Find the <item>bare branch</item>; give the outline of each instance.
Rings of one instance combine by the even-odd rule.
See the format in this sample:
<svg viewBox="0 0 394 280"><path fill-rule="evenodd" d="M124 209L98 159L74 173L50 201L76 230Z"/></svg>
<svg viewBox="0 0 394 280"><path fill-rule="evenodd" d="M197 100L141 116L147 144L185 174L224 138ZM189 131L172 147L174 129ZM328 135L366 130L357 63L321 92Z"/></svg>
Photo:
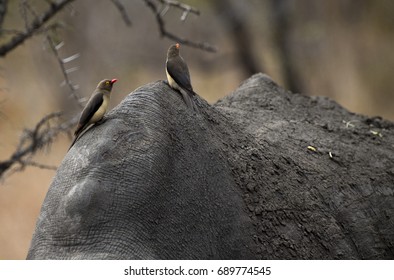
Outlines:
<svg viewBox="0 0 394 280"><path fill-rule="evenodd" d="M36 19L38 18L38 14L37 13L27 0L20 0L22 1L22 5L26 8L26 10L30 12L32 16Z"/></svg>
<svg viewBox="0 0 394 280"><path fill-rule="evenodd" d="M152 10L156 17L156 21L158 25L161 36L166 37L170 39L179 43L211 52L217 52L217 47L213 46L206 42L194 42L187 39L181 38L174 34L167 31L165 27L165 22L164 22L162 13L154 2L153 0L143 0L148 7ZM188 5L177 3L180 5L176 5L174 4L178 1L170 1L158 0L161 2L169 2L173 3L171 5L179 8L183 9L185 8L181 8ZM192 11L198 11L193 8L194 10ZM189 12L192 12L191 8ZM165 3L169 5L171 4Z"/></svg>
<svg viewBox="0 0 394 280"><path fill-rule="evenodd" d="M118 0L111 0L111 1L116 7L119 11L124 21L127 26L131 26L132 24L131 20L125 8L122 3Z"/></svg>
<svg viewBox="0 0 394 280"><path fill-rule="evenodd" d="M44 116L36 125L33 130L25 129L20 138L20 141L15 152L11 156L8 160L0 162L0 177L2 177L5 172L13 166L18 165L19 170L21 170L27 166L33 166L43 168L48 168L48 166L31 161L30 158L38 151L44 147L50 145L60 133L69 131L76 123L77 119L76 117L66 122L54 125L51 125L52 120L59 121L62 114L61 112L56 112Z"/></svg>
<svg viewBox="0 0 394 280"><path fill-rule="evenodd" d="M30 23L29 22L29 17L28 13L30 13L32 17L33 15L34 20L38 20L38 16L35 10L31 6L27 0L20 0L19 7L20 12L21 16L24 21L25 25L25 30L28 30L29 28Z"/></svg>
<svg viewBox="0 0 394 280"><path fill-rule="evenodd" d="M18 34L13 37L9 41L5 43L0 46L0 57L3 57L9 53L12 50L23 43L27 39L34 35L38 30L64 7L70 3L75 0L61 0L56 2L50 2L50 8L41 15L34 19L30 25L29 25L25 31L20 34Z"/></svg>
<svg viewBox="0 0 394 280"><path fill-rule="evenodd" d="M29 166L36 167L40 169L55 170L57 170L57 167L55 166L49 165L38 163L37 162L28 160L29 161L21 161L21 163L25 166Z"/></svg>
<svg viewBox="0 0 394 280"><path fill-rule="evenodd" d="M24 4L23 5L23 1L20 1L19 4L19 12L24 22L25 26L25 30L27 30L29 25L28 22L27 10Z"/></svg>
<svg viewBox="0 0 394 280"><path fill-rule="evenodd" d="M219 0L215 0L213 6L213 7L221 16L217 17L222 21L223 26L226 30L232 40L232 44L235 48L236 56L238 60L239 69L244 71L244 75L248 77L263 70L259 63L257 58L254 53L253 42L253 38L250 33L247 26L247 21L245 17L247 14L240 12L239 6L235 4L237 1Z"/></svg>

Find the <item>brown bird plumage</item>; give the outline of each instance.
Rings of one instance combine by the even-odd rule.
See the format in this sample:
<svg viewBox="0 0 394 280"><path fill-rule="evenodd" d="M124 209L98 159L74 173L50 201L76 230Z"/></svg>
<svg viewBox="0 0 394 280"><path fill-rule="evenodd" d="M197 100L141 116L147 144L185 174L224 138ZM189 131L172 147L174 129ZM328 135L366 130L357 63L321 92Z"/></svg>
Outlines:
<svg viewBox="0 0 394 280"><path fill-rule="evenodd" d="M197 95L193 90L190 79L189 69L186 63L180 55L179 51L180 47L178 43L174 45L171 45L167 52L166 69L166 73L168 82L171 87L176 90L180 91L184 100L184 101L189 108L194 108L194 105L192 101L192 96Z"/></svg>
<svg viewBox="0 0 394 280"><path fill-rule="evenodd" d="M100 82L97 86L83 110L79 119L77 127L74 133L75 137L69 149L72 147L83 131L87 128L92 124L99 122L103 117L106 112L109 103L111 91L114 83L118 80L116 79L105 79Z"/></svg>

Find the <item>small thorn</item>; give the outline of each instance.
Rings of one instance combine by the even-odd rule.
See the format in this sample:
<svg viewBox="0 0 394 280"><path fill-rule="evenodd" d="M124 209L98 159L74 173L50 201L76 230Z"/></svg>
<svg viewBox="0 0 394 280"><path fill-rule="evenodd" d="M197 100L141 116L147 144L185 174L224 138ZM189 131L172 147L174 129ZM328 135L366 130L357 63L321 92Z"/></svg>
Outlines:
<svg viewBox="0 0 394 280"><path fill-rule="evenodd" d="M166 4L160 13L160 16L163 17L168 11L170 7L168 4L167 5Z"/></svg>
<svg viewBox="0 0 394 280"><path fill-rule="evenodd" d="M75 54L66 58L62 59L62 63L67 63L72 61L78 58L79 56L80 58L80 54L78 53Z"/></svg>
<svg viewBox="0 0 394 280"><path fill-rule="evenodd" d="M64 46L64 44L65 46L64 41L61 42L57 45L55 47L56 50L58 50Z"/></svg>
<svg viewBox="0 0 394 280"><path fill-rule="evenodd" d="M185 10L182 14L181 18L179 19L183 22L184 22L189 14L189 10Z"/></svg>
<svg viewBox="0 0 394 280"><path fill-rule="evenodd" d="M67 69L64 71L68 74L76 71L79 70L79 67L73 67L68 69Z"/></svg>

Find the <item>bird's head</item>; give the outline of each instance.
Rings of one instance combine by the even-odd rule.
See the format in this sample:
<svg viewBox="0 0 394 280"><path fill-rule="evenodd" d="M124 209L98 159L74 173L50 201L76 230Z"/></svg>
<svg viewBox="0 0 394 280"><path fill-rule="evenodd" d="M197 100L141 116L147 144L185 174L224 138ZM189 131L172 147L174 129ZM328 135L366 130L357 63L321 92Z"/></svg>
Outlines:
<svg viewBox="0 0 394 280"><path fill-rule="evenodd" d="M97 88L101 90L104 90L111 91L112 89L113 84L118 80L116 79L104 79L106 80L102 80L98 85Z"/></svg>
<svg viewBox="0 0 394 280"><path fill-rule="evenodd" d="M167 53L167 58L174 57L179 55L180 45L181 44L177 43L175 44L170 46Z"/></svg>

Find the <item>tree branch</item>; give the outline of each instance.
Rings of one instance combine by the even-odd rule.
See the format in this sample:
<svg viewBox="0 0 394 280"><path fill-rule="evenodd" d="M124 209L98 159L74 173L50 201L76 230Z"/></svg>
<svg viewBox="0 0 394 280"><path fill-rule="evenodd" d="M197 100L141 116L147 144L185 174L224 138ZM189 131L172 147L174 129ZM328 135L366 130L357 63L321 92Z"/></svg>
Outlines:
<svg viewBox="0 0 394 280"><path fill-rule="evenodd" d="M223 0L215 0L213 6L214 8L220 16L217 17L221 20L224 27L228 31L229 36L232 40L232 44L235 48L238 61L239 67L245 73L245 77L248 77L256 73L260 72L264 72L262 68L258 62L258 58L254 55L253 48L253 37L249 35L247 24L246 26L247 19L247 15L240 12L238 7L233 3L235 1Z"/></svg>
<svg viewBox="0 0 394 280"><path fill-rule="evenodd" d="M23 169L27 166L33 166L41 168L48 168L48 166L31 161L30 158L38 151L44 147L50 145L61 132L66 132L74 126L77 121L77 117L74 118L64 123L58 124L54 126L50 125L52 120L59 120L62 115L61 111L45 115L36 125L33 130L25 129L20 138L20 140L16 150L8 160L2 161L0 163L0 179L4 174L5 172L13 166L19 164L19 169ZM53 170L53 167L49 168Z"/></svg>
<svg viewBox="0 0 394 280"><path fill-rule="evenodd" d="M119 11L124 21L127 26L131 26L132 24L131 20L125 8L122 3L118 0L111 0L111 1L116 7Z"/></svg>
<svg viewBox="0 0 394 280"><path fill-rule="evenodd" d="M165 23L163 19L163 14L156 5L153 0L143 0L145 3L152 11L155 15L157 24L158 24L159 30L162 37L166 37L170 39L179 43L211 52L217 52L217 47L213 46L206 42L194 42L187 39L181 38L174 34L167 31L165 27ZM174 4L178 1L159 0L160 2L164 2L169 6L173 6L181 9L185 9L185 7L191 7L184 4ZM192 12L191 8L189 10L187 9L185 10ZM193 7L193 11L196 11Z"/></svg>
<svg viewBox="0 0 394 280"><path fill-rule="evenodd" d="M71 56L65 59L62 59L59 54L58 50L62 45L63 47L63 43L56 45L52 39L48 34L46 37L50 47L54 54L57 60L62 72L64 79L64 83L68 86L70 90L70 94L77 102L80 108L83 108L82 99L77 95L76 90L78 87L72 84L68 74L73 71L77 69L77 68L66 69L65 64L79 57L78 53Z"/></svg>
<svg viewBox="0 0 394 280"><path fill-rule="evenodd" d="M25 28L27 30L29 29L29 25L28 12L33 16L36 21L38 18L37 14L31 6L27 0L20 0L19 7L20 13L23 20L24 20Z"/></svg>
<svg viewBox="0 0 394 280"><path fill-rule="evenodd" d="M30 25L28 25L25 31L12 37L9 41L5 43L0 46L0 57L4 57L6 55L12 50L23 43L27 39L34 35L38 30L64 7L75 0L61 0L56 2L50 2L50 8L41 15L34 19Z"/></svg>
<svg viewBox="0 0 394 280"><path fill-rule="evenodd" d="M287 0L271 0L270 3L272 10L273 37L273 41L278 52L280 60L279 63L281 66L284 80L288 88L293 92L301 93L304 92L302 81L299 77L297 68L294 62L294 50L291 42L292 28L294 23L290 20L293 18L291 13L292 2Z"/></svg>

